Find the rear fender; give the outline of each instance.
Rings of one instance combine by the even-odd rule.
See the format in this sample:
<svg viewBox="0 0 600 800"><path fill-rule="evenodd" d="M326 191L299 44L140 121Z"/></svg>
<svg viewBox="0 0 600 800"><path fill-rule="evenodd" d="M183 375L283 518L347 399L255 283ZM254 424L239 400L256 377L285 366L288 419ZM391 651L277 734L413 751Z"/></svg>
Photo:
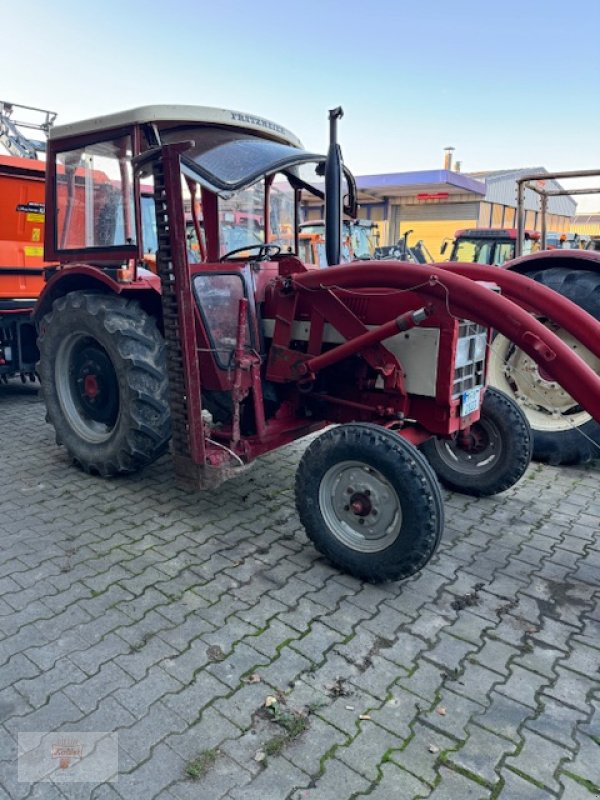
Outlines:
<svg viewBox="0 0 600 800"><path fill-rule="evenodd" d="M526 275L543 269L556 268L593 271L600 273L600 252L579 250L545 250L516 258L505 263L504 268L517 273Z"/></svg>
<svg viewBox="0 0 600 800"><path fill-rule="evenodd" d="M158 277L146 270L138 270L138 278L133 282L128 283L118 281L104 271L90 265L73 265L56 271L48 280L33 310L33 317L36 324L50 311L55 300L74 291L86 291L120 295L137 301L148 314L156 318L160 327L162 327L162 315L160 295L160 282Z"/></svg>

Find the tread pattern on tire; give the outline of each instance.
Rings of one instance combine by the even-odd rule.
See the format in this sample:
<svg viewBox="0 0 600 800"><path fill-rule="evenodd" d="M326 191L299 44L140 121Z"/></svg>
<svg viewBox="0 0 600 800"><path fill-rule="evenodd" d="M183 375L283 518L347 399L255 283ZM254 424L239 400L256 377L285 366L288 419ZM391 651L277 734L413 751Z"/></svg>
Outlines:
<svg viewBox="0 0 600 800"><path fill-rule="evenodd" d="M81 291L75 291L55 300L52 309L42 320L39 327L38 345L40 352L39 372L41 381L41 389L47 410L47 420L55 427L57 443L65 446L74 460L84 471L109 476L134 472L155 460L167 450L171 428L166 365L165 344L152 318L134 301L112 295ZM121 404L120 415L114 437L97 446L79 440L63 416L54 385L54 359L55 339L70 326L70 319L84 313L103 334L107 334L121 361L126 387L126 396Z"/></svg>
<svg viewBox="0 0 600 800"><path fill-rule="evenodd" d="M330 429L319 435L309 446L303 455L296 473L295 488L297 510L307 535L317 549L335 565L355 576L373 583L406 578L423 568L434 554L442 537L444 522L443 497L435 474L426 460L417 449L397 434L377 425L368 423L354 423ZM332 451L337 449L340 454L338 460L344 460L342 455L361 443L380 455L380 463L372 463L377 470L390 457L396 458L396 464L404 467L410 478L405 487L411 496L403 510L403 518L413 518L419 545L407 548L403 556L392 561L389 553L406 533L402 532L395 543L382 552L366 554L354 551L340 543L333 536L322 533L326 526L319 509L318 496L319 475L322 476L328 467Z"/></svg>

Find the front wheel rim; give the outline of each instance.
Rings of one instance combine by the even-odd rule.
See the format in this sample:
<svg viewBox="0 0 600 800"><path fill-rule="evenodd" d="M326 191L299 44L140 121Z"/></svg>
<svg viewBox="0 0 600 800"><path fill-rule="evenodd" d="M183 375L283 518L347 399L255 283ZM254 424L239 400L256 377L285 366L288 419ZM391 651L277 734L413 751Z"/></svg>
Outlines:
<svg viewBox="0 0 600 800"><path fill-rule="evenodd" d="M489 418L481 417L479 421L472 426L465 443L460 443L458 436L451 439L435 439L435 446L440 459L448 466L464 475L477 476L487 473L494 469L499 462L503 452L502 435L497 425Z"/></svg>
<svg viewBox="0 0 600 800"><path fill-rule="evenodd" d="M119 389L117 376L111 360L107 352L95 338L83 332L74 332L61 341L57 351L55 362L55 383L58 400L65 418L72 430L81 438L91 444L100 444L110 439L118 422L119 414Z"/></svg>
<svg viewBox="0 0 600 800"><path fill-rule="evenodd" d="M388 548L399 536L402 526L402 511L398 493L384 475L367 463L356 461L343 461L329 468L322 478L319 489L319 505L324 521L332 535L344 545L355 551L365 553L376 553Z"/></svg>

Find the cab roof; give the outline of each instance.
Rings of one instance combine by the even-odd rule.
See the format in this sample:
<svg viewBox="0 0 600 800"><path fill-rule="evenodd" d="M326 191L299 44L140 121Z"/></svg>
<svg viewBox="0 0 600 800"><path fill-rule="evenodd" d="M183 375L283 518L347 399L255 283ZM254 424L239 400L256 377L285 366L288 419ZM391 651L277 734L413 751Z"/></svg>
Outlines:
<svg viewBox="0 0 600 800"><path fill-rule="evenodd" d="M173 127L183 123L193 123L238 128L293 147L302 148L302 143L295 135L285 128L271 121L255 115L225 109L187 105L163 105L143 106L111 114L53 127L49 135L50 140L55 140L139 124L156 123L159 129Z"/></svg>

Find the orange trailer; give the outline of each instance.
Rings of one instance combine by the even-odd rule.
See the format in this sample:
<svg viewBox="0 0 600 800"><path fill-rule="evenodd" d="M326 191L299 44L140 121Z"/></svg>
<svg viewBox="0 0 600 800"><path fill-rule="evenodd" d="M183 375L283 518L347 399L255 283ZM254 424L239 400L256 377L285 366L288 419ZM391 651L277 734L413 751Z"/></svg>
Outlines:
<svg viewBox="0 0 600 800"><path fill-rule="evenodd" d="M23 133L22 128L30 128L47 133L54 120L55 113L0 101L0 143L10 155L0 155L0 380L5 381L12 375L20 375L22 379L33 378L38 357L35 329L30 318L32 309L44 285L44 269L49 266L44 260L45 182L45 162L38 160L38 152L45 150L45 142L31 140ZM29 112L43 115L42 122L31 122ZM24 121L14 119L14 112L18 109L26 114Z"/></svg>

